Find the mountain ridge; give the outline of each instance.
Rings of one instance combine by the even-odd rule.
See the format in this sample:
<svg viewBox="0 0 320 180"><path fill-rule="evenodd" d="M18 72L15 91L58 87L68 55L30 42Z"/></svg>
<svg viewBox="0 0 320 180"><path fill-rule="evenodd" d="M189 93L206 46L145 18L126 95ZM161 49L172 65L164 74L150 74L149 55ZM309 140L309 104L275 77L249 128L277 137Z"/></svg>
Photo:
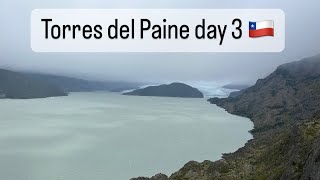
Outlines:
<svg viewBox="0 0 320 180"><path fill-rule="evenodd" d="M124 90L136 88L142 85L137 83L133 83L110 81L106 82L85 80L76 78L56 75L44 74L36 73L18 72L10 70L0 68L0 98L23 99L43 98L48 97L63 96L67 96L71 92L82 92L101 91L105 91L120 92Z"/></svg>
<svg viewBox="0 0 320 180"><path fill-rule="evenodd" d="M145 96L150 96L169 97L174 97L193 98L202 98L204 97L202 93L197 89L188 85L183 83L179 83L175 82L175 83L159 85L160 86L149 86L145 88L134 90L130 92L124 93L122 94L125 95Z"/></svg>
<svg viewBox="0 0 320 180"><path fill-rule="evenodd" d="M21 73L10 71L11 70L0 69L0 92L1 98L20 99L44 98L46 97L67 96L67 93L61 89L57 86L48 83L44 81L36 80Z"/></svg>
<svg viewBox="0 0 320 180"><path fill-rule="evenodd" d="M48 74L32 73L23 73L26 75L31 77L35 79L46 81L50 83L58 86L65 90L67 92L75 92L106 91L121 92L121 91L130 89L134 89L142 85L138 83L121 82L115 81L98 81L86 80L72 77L55 75Z"/></svg>

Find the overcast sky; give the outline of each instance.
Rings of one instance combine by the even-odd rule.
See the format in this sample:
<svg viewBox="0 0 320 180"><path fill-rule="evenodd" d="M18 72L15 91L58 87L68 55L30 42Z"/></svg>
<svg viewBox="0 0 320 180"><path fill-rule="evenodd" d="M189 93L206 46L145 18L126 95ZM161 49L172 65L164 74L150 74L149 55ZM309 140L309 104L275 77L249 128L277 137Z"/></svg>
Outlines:
<svg viewBox="0 0 320 180"><path fill-rule="evenodd" d="M300 0L270 0L266 1L248 0L231 0L227 1L215 0L161 0L156 1L146 0L115 0L111 1L103 0L57 0L53 1L35 0L22 1L18 0L0 0L0 68L10 68L8 69L67 75L89 79L110 80L159 82L166 81L216 81L239 82L253 82L259 78L263 78L275 69L278 65L320 53L320 21L319 0L304 1ZM32 10L40 8L213 8L272 8L283 9L286 14L286 49L281 53L88 53L35 53L30 50L30 15Z"/></svg>

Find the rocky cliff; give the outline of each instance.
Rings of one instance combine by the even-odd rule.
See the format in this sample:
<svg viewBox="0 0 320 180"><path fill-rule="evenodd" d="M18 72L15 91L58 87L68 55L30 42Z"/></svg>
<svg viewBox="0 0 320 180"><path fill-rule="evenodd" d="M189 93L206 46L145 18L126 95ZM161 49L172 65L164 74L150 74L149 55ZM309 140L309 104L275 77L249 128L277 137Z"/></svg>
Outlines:
<svg viewBox="0 0 320 180"><path fill-rule="evenodd" d="M212 180L217 179L221 180L254 179L283 179L320 180L320 72L320 55L300 61L286 64L280 66L271 74L266 78L258 80L255 85L247 89L243 90L236 96L223 99L213 98L208 101L212 103L224 108L230 113L250 118L254 123L255 127L251 132L255 138L234 153L224 154L223 159L215 162L207 161L200 163L192 161L188 163L181 169L166 179L173 180Z"/></svg>

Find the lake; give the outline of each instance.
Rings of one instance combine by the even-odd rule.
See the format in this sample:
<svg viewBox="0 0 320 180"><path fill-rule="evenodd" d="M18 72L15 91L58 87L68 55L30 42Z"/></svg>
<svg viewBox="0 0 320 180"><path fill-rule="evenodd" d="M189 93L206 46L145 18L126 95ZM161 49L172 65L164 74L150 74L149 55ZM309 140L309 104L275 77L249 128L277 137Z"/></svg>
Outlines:
<svg viewBox="0 0 320 180"><path fill-rule="evenodd" d="M133 177L142 176L150 176L161 172L169 175L178 170L186 163L191 160L201 161L206 160L219 160L222 153L232 152L243 146L252 136L247 132L254 127L249 119L229 114L225 110L210 104L204 99L173 98L153 97L123 96L117 93L101 92L90 92L88 93L72 93L67 97L60 97L26 100L18 100L0 99L0 180L127 180Z"/></svg>

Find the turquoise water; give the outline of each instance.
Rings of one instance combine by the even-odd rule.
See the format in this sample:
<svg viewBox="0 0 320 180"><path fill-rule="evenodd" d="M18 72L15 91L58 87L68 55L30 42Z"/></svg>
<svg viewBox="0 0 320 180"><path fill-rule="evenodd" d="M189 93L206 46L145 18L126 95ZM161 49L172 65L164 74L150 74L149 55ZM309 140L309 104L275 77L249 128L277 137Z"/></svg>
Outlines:
<svg viewBox="0 0 320 180"><path fill-rule="evenodd" d="M115 93L96 92L92 93L73 93L67 97L61 97L27 100L0 100L0 180L120 180L140 176L150 176L160 172L170 174L178 170L190 160L202 161L207 160L216 160L221 158L221 154L234 151L245 144L252 136L247 132L254 127L249 119L232 115L214 105L210 105L205 99L193 99L123 96Z"/></svg>

